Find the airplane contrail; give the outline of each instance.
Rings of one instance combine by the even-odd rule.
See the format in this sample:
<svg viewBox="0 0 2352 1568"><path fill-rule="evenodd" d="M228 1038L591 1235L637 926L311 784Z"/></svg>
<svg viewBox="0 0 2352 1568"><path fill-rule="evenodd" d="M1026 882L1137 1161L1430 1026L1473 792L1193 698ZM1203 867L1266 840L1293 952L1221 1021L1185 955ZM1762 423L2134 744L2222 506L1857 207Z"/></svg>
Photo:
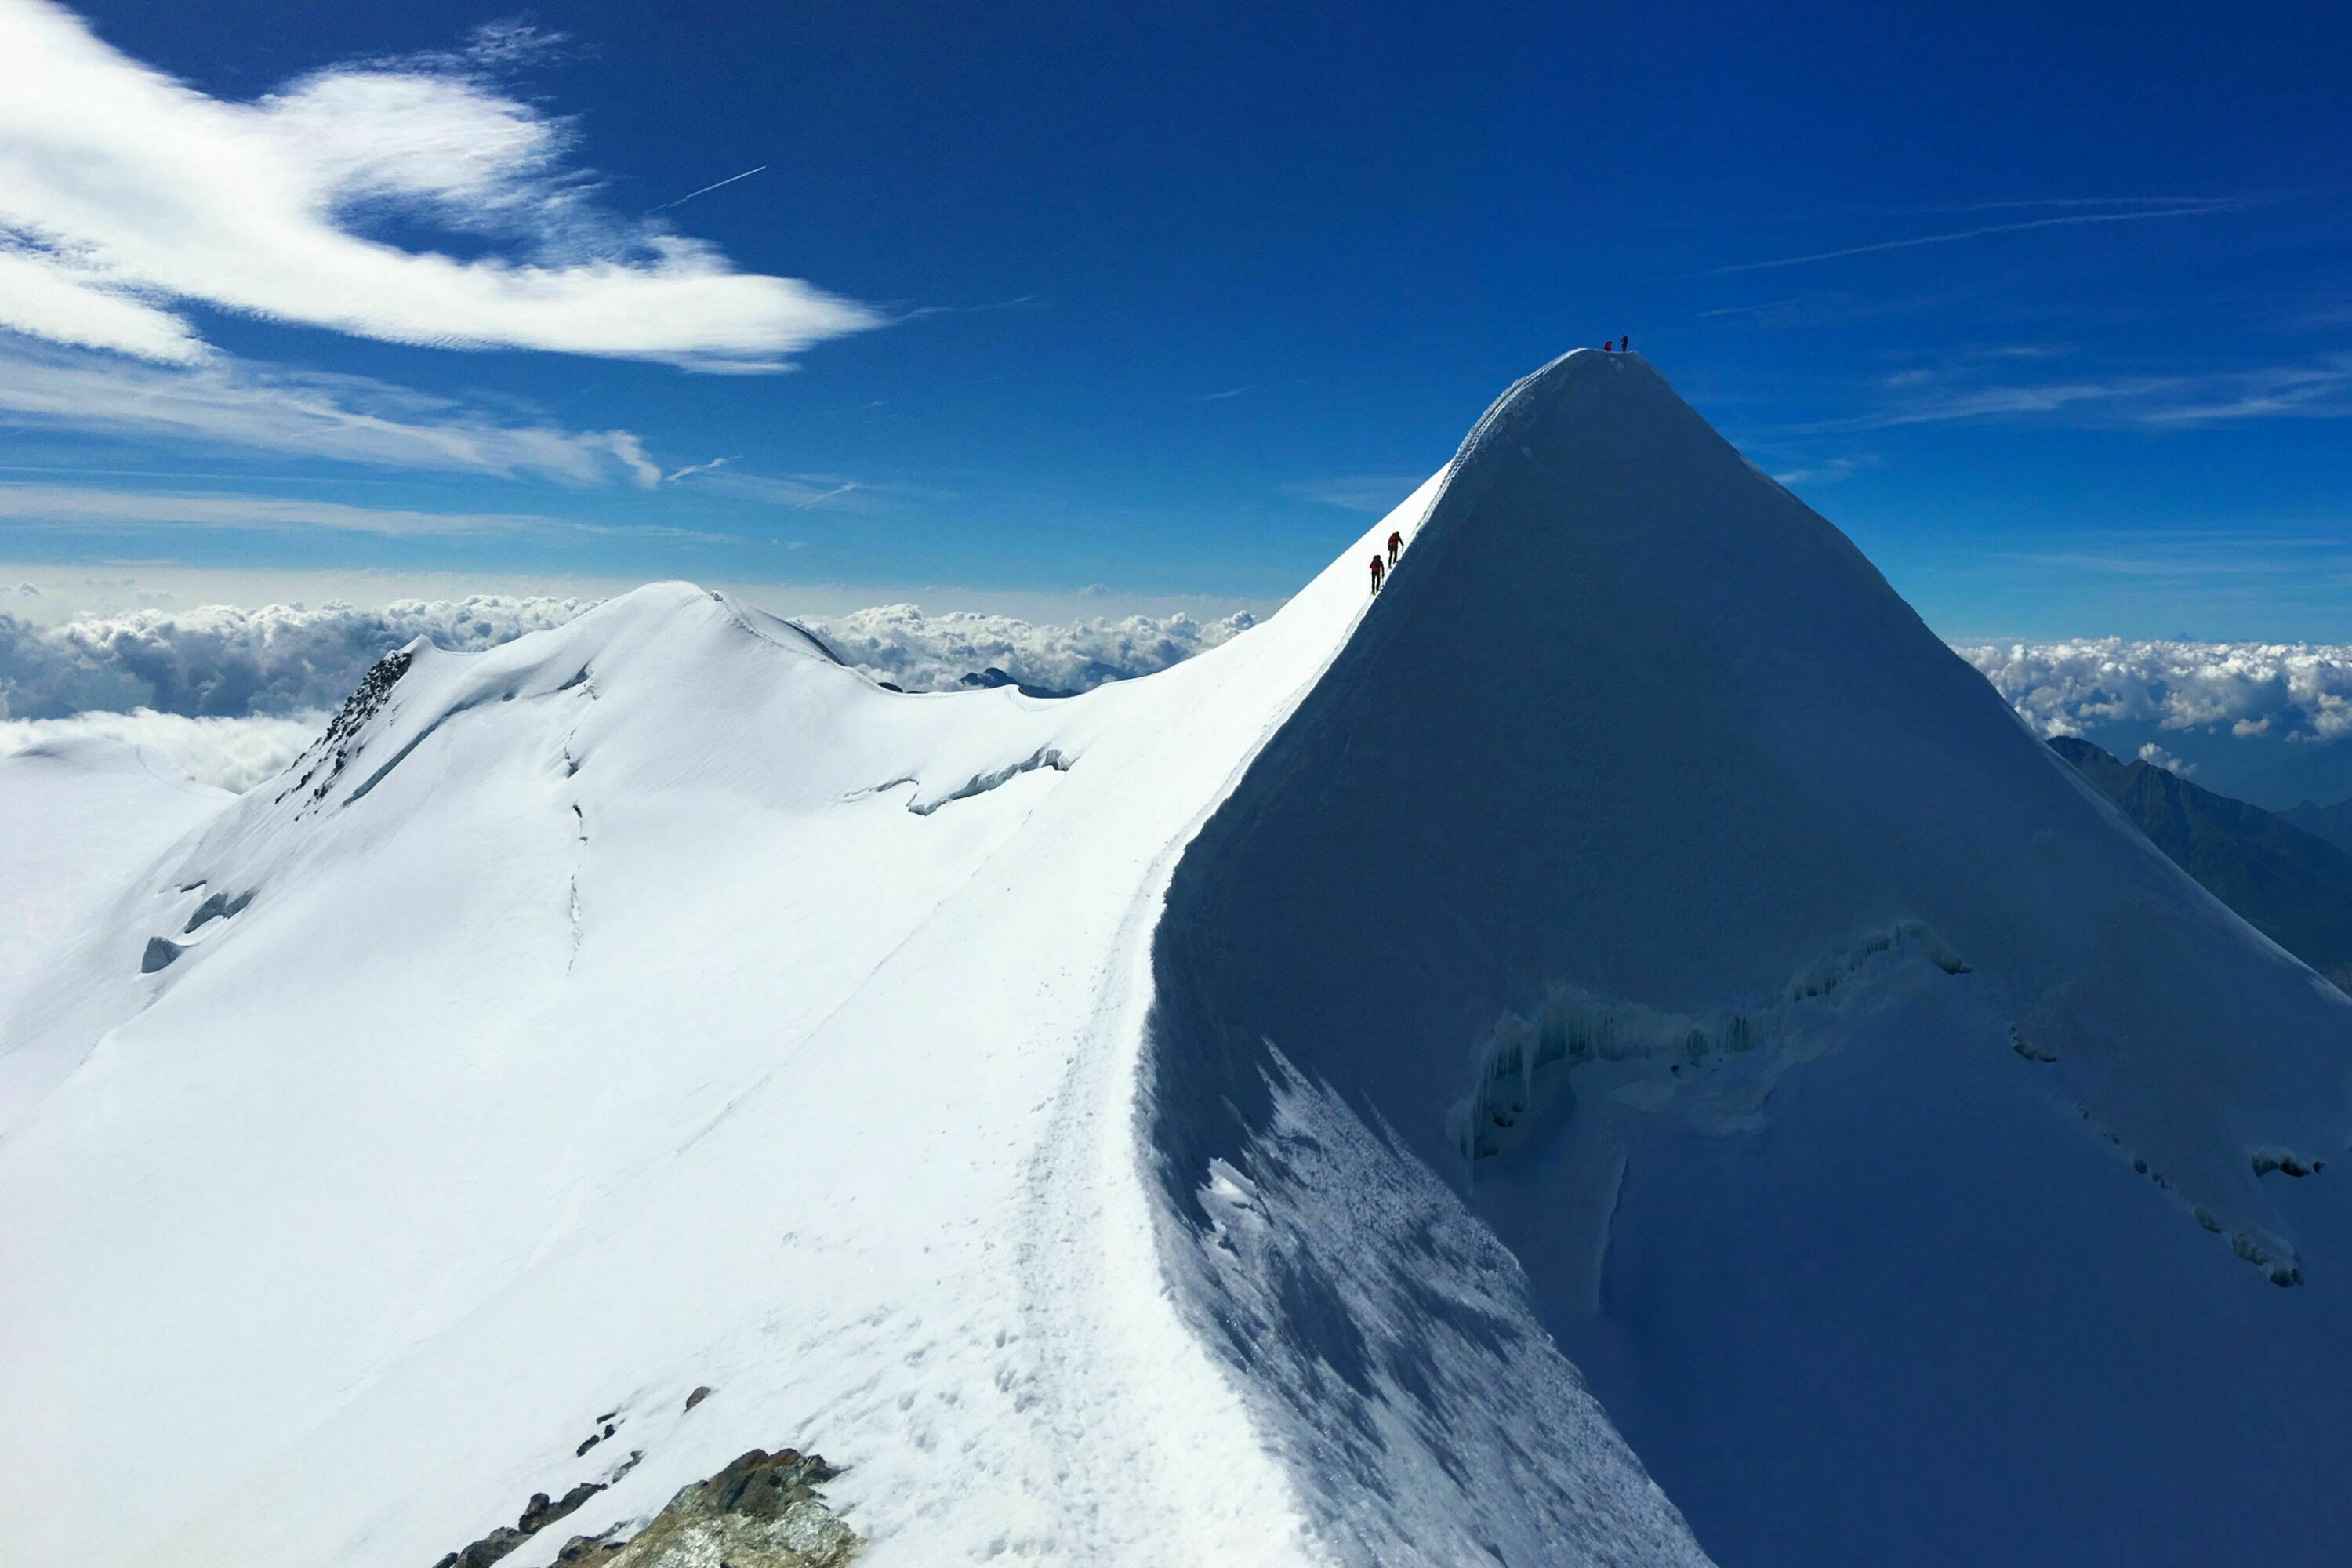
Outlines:
<svg viewBox="0 0 2352 1568"><path fill-rule="evenodd" d="M2180 216L2199 216L2227 211L2241 204L2224 200L2155 207L2142 211L2083 213L2018 222L1978 226L1956 232L1884 241L1801 256L1708 268L1707 276L1762 270L1866 254L1956 242L1986 236L2061 226L2122 222Z"/></svg>
<svg viewBox="0 0 2352 1568"><path fill-rule="evenodd" d="M672 208L702 195L764 171L768 165L761 165L697 190L673 201L647 210L646 216Z"/></svg>

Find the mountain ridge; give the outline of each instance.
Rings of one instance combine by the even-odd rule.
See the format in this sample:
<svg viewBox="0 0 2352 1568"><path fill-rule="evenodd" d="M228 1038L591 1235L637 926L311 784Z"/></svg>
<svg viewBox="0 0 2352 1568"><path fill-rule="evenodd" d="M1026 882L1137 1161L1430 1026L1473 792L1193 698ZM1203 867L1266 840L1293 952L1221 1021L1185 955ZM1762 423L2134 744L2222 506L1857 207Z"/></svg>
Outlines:
<svg viewBox="0 0 2352 1568"><path fill-rule="evenodd" d="M2342 989L2352 983L2352 854L2306 830L2290 817L2205 789L2144 759L2127 764L2086 740L2058 736L2048 744L2106 793L2144 834L2201 885L2266 935Z"/></svg>

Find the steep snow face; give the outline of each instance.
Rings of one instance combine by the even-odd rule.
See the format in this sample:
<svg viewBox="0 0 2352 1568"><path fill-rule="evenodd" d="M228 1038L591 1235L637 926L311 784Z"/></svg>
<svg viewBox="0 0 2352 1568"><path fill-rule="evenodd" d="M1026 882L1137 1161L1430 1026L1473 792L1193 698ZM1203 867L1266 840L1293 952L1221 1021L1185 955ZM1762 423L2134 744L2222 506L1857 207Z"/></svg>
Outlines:
<svg viewBox="0 0 2352 1568"><path fill-rule="evenodd" d="M1426 1284L1421 1268L1468 1247L1433 1184L1467 1205L1517 1257L1539 1310L1710 1551L1738 1563L2323 1561L2352 1528L2340 1458L2352 1448L2352 1219L2343 1194L2352 1005L2188 880L2021 725L1986 682L1937 641L1840 533L1726 446L1641 360L1581 353L1510 391L1466 441L1414 544L1351 640L1182 857L1156 938L1150 1133L1171 1219L1167 1246L1193 1321L1234 1363L1279 1368L1243 1385L1270 1430L1315 1435L1288 1458L1309 1498L1393 1479L1391 1423L1444 1428L1456 1388L1485 1387L1498 1449L1463 1465L1465 1492L1514 1471L1542 1428L1543 1386L1497 1390L1466 1349L1512 1335L1472 1290ZM1370 1259L1344 1226L1263 1234L1261 1194L1306 1192L1334 1206L1421 1213L1412 1252Z"/></svg>
<svg viewBox="0 0 2352 1568"><path fill-rule="evenodd" d="M1153 922L1179 849L1344 643L1362 614L1370 542L1415 526L1434 482L1266 624L1166 673L1071 699L887 693L793 627L680 584L651 587L495 650L457 656L418 641L379 665L316 747L140 875L73 958L86 982L5 1044L14 1076L0 1146L0 1329L11 1368L0 1415L0 1500L11 1563L421 1566L514 1516L530 1493L609 1483L575 1518L507 1561L541 1568L568 1531L649 1518L678 1488L751 1447L804 1446L851 1468L829 1489L881 1568L1008 1556L1078 1563L1317 1563L1390 1542L1389 1562L1449 1562L1477 1530L1515 1543L1510 1561L1694 1562L1676 1518L1533 1322L1510 1261L1426 1173L1394 1169L1395 1216L1336 1210L1326 1192L1256 1194L1285 1237L1341 1223L1370 1250L1401 1225L1444 1238L1427 1287L1476 1301L1496 1333L1446 1349L1448 1390L1528 1383L1569 1441L1520 1456L1540 1515L1500 1492L1467 1515L1435 1441L1481 1422L1454 1405L1388 1438L1440 1487L1409 1499L1304 1489L1284 1458L1307 1444L1197 1331L1170 1295L1135 1110ZM172 1457L124 1495L121 1460L170 1436ZM1544 1537L1560 1496L1589 1500L1572 1531Z"/></svg>

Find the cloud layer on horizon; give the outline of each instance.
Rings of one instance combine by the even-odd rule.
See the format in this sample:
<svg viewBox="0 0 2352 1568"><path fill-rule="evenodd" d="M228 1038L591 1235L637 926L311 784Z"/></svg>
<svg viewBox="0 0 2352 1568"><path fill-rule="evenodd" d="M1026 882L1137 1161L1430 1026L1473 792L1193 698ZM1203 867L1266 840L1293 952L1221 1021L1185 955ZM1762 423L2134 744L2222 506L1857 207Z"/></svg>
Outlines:
<svg viewBox="0 0 2352 1568"><path fill-rule="evenodd" d="M61 719L0 719L0 757L34 746L97 739L145 747L158 752L198 783L242 794L278 773L320 733L326 715L313 713L297 718L259 716L194 718L142 709L126 713L96 711Z"/></svg>
<svg viewBox="0 0 2352 1568"><path fill-rule="evenodd" d="M127 712L142 709L181 717L282 718L321 713L338 707L372 663L420 635L453 651L478 651L532 631L564 624L594 602L568 598L477 595L454 601L402 601L376 610L334 602L313 608L279 605L255 610L216 605L187 611L144 609L110 616L82 616L45 626L0 612L0 719L61 719L89 711Z"/></svg>
<svg viewBox="0 0 2352 1568"><path fill-rule="evenodd" d="M467 51L328 68L248 103L219 100L123 56L49 0L0 0L0 326L51 342L188 366L217 357L174 300L403 343L459 348L509 347L670 363L698 370L772 371L810 343L881 324L877 313L795 279L736 272L718 250L649 218L624 219L598 205L594 182L566 162L576 140L570 124L499 89L493 73L530 51L528 29L485 28ZM494 251L465 259L371 238L368 226L387 216L422 221Z"/></svg>
<svg viewBox="0 0 2352 1568"><path fill-rule="evenodd" d="M1092 619L1064 626L1035 624L1007 616L963 612L927 616L913 605L900 604L803 621L847 662L910 691L954 690L965 674L994 667L1032 686L1071 692L1155 672L1229 640L1256 623L1247 611L1203 623L1185 615Z"/></svg>
<svg viewBox="0 0 2352 1568"><path fill-rule="evenodd" d="M420 635L452 651L478 651L572 619L595 600L488 595L362 609L345 604L84 615L45 626L0 612L0 751L12 750L65 723L158 747L205 781L247 788L296 753L378 658ZM2323 742L2352 738L2352 647L2099 639L1957 647L2039 735L2091 734L2129 724L2244 739ZM1205 621L1188 616L1107 617L1056 626L967 611L931 615L906 603L804 621L850 664L911 691L954 690L971 672L997 667L1026 684L1073 691L1156 672L1232 639L1255 623L1247 612Z"/></svg>
<svg viewBox="0 0 2352 1568"><path fill-rule="evenodd" d="M2328 742L2352 736L2352 646L2137 641L2111 637L2053 642L1957 646L1957 651L1981 673L2036 731L2045 737L2090 733L2114 723L2153 723L2166 730L2226 731L2235 737Z"/></svg>
<svg viewBox="0 0 2352 1568"><path fill-rule="evenodd" d="M400 601L378 610L333 602L312 608L281 605L251 610L227 606L86 615L45 626L0 612L0 754L47 740L93 734L155 747L200 781L243 791L274 773L302 749L378 658L420 636L453 651L478 651L567 621L594 605L594 600L487 595L446 601ZM928 616L908 604L805 622L849 663L911 691L957 690L964 675L993 666L1029 684L1072 691L1153 672L1226 641L1255 623L1246 612L1204 622L1187 616L1109 617L1063 626L1034 624L1007 616L959 613Z"/></svg>

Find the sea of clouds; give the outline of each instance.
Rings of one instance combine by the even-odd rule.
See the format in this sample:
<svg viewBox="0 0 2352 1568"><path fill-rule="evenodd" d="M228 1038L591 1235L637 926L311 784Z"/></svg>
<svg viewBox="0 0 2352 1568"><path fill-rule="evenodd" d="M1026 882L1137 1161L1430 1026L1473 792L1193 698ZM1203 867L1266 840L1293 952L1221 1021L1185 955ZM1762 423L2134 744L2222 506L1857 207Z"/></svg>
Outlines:
<svg viewBox="0 0 2352 1568"><path fill-rule="evenodd" d="M378 609L338 604L83 615L47 626L0 612L0 755L45 741L96 734L153 747L201 782L242 792L272 776L305 747L375 660L420 636L451 651L478 651L572 619L595 600L479 595L461 600L401 601ZM1108 617L1057 626L964 612L927 616L911 605L894 605L804 622L847 662L910 691L955 689L966 675L993 667L1029 685L1072 692L1162 669L1238 635L1255 623L1247 612L1203 622L1188 616Z"/></svg>
<svg viewBox="0 0 2352 1568"><path fill-rule="evenodd" d="M596 602L574 598L480 595L362 608L347 604L135 611L41 624L0 612L0 754L45 740L95 733L153 747L201 781L235 790L252 788L297 755L376 658L420 636L451 651L475 651L569 621ZM2104 640L1961 645L1957 648L2042 735L2090 734L2127 723L2242 738L2327 742L2352 737L2352 646ZM930 615L904 603L804 622L847 662L910 691L955 689L967 675L993 667L1029 685L1073 692L1162 669L1244 633L1255 622L1247 612L1205 621L1188 616L1106 617L1055 626L966 611Z"/></svg>
<svg viewBox="0 0 2352 1568"><path fill-rule="evenodd" d="M2115 724L2151 723L2168 731L2226 731L2234 737L2328 742L2352 735L2352 646L2130 640L2111 637L2053 642L1957 646L1957 651L1983 674L2022 717L2044 737L2090 733Z"/></svg>
<svg viewBox="0 0 2352 1568"><path fill-rule="evenodd" d="M1256 624L1248 611L1204 622L1184 615L1092 619L1066 625L1039 625L1006 616L962 612L929 616L903 603L803 622L845 661L912 692L953 689L968 673L995 668L1030 686L1073 692L1160 670L1227 641Z"/></svg>

